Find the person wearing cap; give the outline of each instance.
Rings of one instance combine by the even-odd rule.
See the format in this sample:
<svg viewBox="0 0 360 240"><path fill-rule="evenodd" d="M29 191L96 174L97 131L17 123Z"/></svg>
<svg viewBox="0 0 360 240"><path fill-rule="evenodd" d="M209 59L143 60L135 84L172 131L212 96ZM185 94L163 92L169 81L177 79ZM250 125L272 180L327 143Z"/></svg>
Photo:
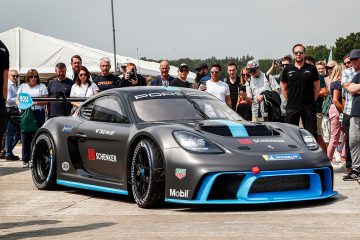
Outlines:
<svg viewBox="0 0 360 240"><path fill-rule="evenodd" d="M356 180L360 179L360 49L354 49L350 52L350 56L349 56L352 66L356 72L356 74L352 80L348 87L348 91L353 95L351 114L349 134L349 141L352 160L352 169L348 174L344 176L343 180Z"/></svg>
<svg viewBox="0 0 360 240"><path fill-rule="evenodd" d="M179 66L178 70L178 74L177 78L174 79L170 84L170 86L179 87L187 88L191 88L192 87L190 83L187 81L187 77L189 73L189 68L187 64L183 63Z"/></svg>
<svg viewBox="0 0 360 240"><path fill-rule="evenodd" d="M301 44L297 44L292 48L294 63L285 68L282 74L281 80L283 96L287 99L286 114L286 122L298 126L301 118L304 128L307 130L316 138L317 125L316 112L316 106L315 101L317 100L320 90L320 83L318 71L315 66L305 63L305 47Z"/></svg>
<svg viewBox="0 0 360 240"><path fill-rule="evenodd" d="M356 72L352 66L352 64L349 57L350 55L351 54L347 54L343 59L343 63L345 67L345 68L342 73L341 86L342 84L343 95L345 102L344 109L342 115L342 126L344 127L345 133L345 141L346 161L345 168L346 166L345 174L349 174L352 169L352 160L349 142L349 135L351 112L353 98L352 94L348 91L348 88L352 80L357 73Z"/></svg>
<svg viewBox="0 0 360 240"><path fill-rule="evenodd" d="M268 76L260 70L259 64L257 60L250 60L247 64L246 70L251 76L249 89L248 87L247 92L247 97L252 99L252 121L256 122L261 121L266 121L268 116L264 108L264 97L261 93L265 91L274 91L278 92L280 87L273 76Z"/></svg>
<svg viewBox="0 0 360 240"><path fill-rule="evenodd" d="M175 78L169 75L170 66L168 61L164 60L160 62L160 66L159 69L161 74L151 81L150 86L169 86L171 81L175 80L173 79Z"/></svg>
<svg viewBox="0 0 360 240"><path fill-rule="evenodd" d="M333 60L331 61L329 61L326 65L327 74L324 79L325 81L325 82L328 92L330 92L330 87L331 81L330 77L332 73L334 68L337 64L337 62Z"/></svg>
<svg viewBox="0 0 360 240"><path fill-rule="evenodd" d="M200 63L199 65L195 67L196 75L195 82L206 81L210 79L211 77L211 76L208 70L208 65L205 63Z"/></svg>
<svg viewBox="0 0 360 240"><path fill-rule="evenodd" d="M70 79L66 77L66 65L61 62L56 64L55 68L56 78L50 81L48 85L48 91L49 97L63 97L61 96L69 97L70 95L71 88L74 82ZM51 118L59 116L68 116L70 113L71 109L71 105L70 103L58 102L49 102L48 105L48 118Z"/></svg>

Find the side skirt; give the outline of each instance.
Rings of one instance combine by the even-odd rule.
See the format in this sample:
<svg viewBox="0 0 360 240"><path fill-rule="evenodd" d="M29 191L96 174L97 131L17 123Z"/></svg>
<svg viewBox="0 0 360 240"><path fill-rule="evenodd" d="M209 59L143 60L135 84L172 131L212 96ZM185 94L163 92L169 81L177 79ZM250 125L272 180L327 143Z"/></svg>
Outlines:
<svg viewBox="0 0 360 240"><path fill-rule="evenodd" d="M72 181L62 180L56 180L57 185L61 185L69 187L84 189L88 190L104 192L117 194L124 195L128 195L128 191L122 190L106 187L99 186L90 184L81 183Z"/></svg>

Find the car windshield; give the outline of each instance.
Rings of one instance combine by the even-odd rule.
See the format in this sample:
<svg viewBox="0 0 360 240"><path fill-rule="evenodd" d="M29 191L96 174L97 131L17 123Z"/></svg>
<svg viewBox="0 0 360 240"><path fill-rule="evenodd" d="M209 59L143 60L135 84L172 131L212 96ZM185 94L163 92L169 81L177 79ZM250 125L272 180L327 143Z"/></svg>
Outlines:
<svg viewBox="0 0 360 240"><path fill-rule="evenodd" d="M204 93L186 93L187 98L180 92L171 93L172 95L168 93L157 93L137 95L130 96L131 107L138 122L153 122L176 121L180 120L184 121L189 120L201 120L205 118L214 119L237 120L243 120L241 117L224 103L211 95Z"/></svg>

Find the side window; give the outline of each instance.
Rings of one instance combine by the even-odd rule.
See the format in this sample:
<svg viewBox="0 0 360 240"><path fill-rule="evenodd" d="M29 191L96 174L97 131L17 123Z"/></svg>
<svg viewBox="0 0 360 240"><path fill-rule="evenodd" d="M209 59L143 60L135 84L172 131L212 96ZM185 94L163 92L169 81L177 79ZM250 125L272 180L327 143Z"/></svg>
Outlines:
<svg viewBox="0 0 360 240"><path fill-rule="evenodd" d="M115 95L110 95L112 96L104 96L97 99L95 101L91 115L90 120L95 121L105 122L118 123L128 123L128 119L125 113L123 104L119 97Z"/></svg>

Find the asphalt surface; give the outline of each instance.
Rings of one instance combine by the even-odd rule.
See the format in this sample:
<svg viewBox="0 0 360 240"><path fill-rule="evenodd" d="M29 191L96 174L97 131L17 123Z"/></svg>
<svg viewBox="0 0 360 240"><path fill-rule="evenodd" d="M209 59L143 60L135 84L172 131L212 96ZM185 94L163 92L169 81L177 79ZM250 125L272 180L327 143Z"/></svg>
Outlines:
<svg viewBox="0 0 360 240"><path fill-rule="evenodd" d="M22 168L21 161L13 162L0 160L0 239L171 239L307 239L360 239L360 182L342 182L342 175L343 169L337 169L335 175L335 190L339 192L337 196L327 200L280 204L228 206L193 206L165 204L157 209L140 209L129 197L67 188L63 187L54 191L41 191L36 189L32 182L30 170ZM21 149L18 145L15 152L19 153Z"/></svg>

